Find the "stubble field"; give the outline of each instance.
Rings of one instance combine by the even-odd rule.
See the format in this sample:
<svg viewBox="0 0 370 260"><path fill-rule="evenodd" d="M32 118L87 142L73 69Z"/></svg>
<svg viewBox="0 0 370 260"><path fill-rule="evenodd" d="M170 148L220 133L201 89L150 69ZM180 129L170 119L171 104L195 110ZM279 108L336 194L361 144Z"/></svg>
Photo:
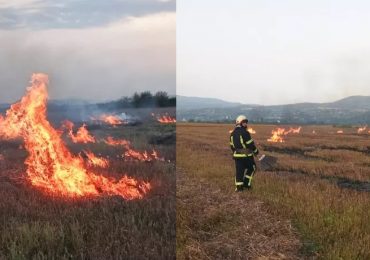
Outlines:
<svg viewBox="0 0 370 260"><path fill-rule="evenodd" d="M261 153L277 157L277 164L264 171L260 170L255 174L253 190L240 193L234 193L234 164L228 144L229 132L234 125L214 124L177 124L177 258L182 259L243 259L247 258L274 259L320 258L325 259L370 259L370 253L370 167L370 137L368 133L358 134L355 127L341 128L329 126L303 126L299 134L286 134L284 143L272 143L267 141L276 127L272 125L250 125L257 132L252 135ZM338 130L343 130L343 134L337 134ZM279 126L287 129L291 126Z"/></svg>
<svg viewBox="0 0 370 260"><path fill-rule="evenodd" d="M87 144L74 144L64 135L64 139L69 149L76 155L83 150L90 150L98 156L109 159L111 165L106 169L91 166L89 170L107 177L118 179L125 174L140 181L150 182L152 188L142 199L126 200L119 196L105 196L73 198L58 197L51 194L47 194L32 186L27 178L25 162L28 152L24 149L22 140L1 140L0 148L0 259L173 259L175 255L175 130L174 124L166 125L153 122L137 126L110 127L91 129L90 133L98 140L110 136L116 139L129 139L133 147L140 151L155 149L166 161L157 161L145 162L134 160L126 161L122 156L123 148L109 146L103 142L99 142ZM164 141L163 136L173 137Z"/></svg>

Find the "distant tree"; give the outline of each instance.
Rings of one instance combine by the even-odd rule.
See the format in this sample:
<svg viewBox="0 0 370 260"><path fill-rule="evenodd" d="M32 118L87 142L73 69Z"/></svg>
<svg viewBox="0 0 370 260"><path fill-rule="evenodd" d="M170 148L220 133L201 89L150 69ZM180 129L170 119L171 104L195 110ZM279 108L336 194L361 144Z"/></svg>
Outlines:
<svg viewBox="0 0 370 260"><path fill-rule="evenodd" d="M154 105L153 95L152 95L150 91L145 91L140 94L140 106L143 107L150 107Z"/></svg>
<svg viewBox="0 0 370 260"><path fill-rule="evenodd" d="M158 91L155 95L154 97L155 99L155 104L159 107L165 107L169 105L168 102L169 104L169 98L167 92L162 91Z"/></svg>
<svg viewBox="0 0 370 260"><path fill-rule="evenodd" d="M134 107L139 107L140 105L140 96L136 91L132 97L132 103Z"/></svg>

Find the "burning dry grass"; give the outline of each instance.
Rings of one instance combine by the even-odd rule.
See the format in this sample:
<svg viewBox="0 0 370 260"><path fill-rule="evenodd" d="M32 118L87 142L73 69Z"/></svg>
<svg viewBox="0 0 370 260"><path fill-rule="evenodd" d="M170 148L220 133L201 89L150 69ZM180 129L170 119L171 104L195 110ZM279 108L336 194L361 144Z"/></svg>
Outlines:
<svg viewBox="0 0 370 260"><path fill-rule="evenodd" d="M0 151L4 158L0 163L0 216L4 221L0 221L0 259L30 259L34 258L55 259L71 258L76 259L118 259L122 258L141 259L163 259L174 258L175 250L175 188L174 164L175 156L174 145L161 145L154 147L163 155L172 162L140 162L136 161L126 162L120 157L116 156L118 152L122 153L122 147L111 147L102 142L83 144L76 144L66 137L68 146L75 155L86 156L81 151L85 150L94 152L98 157L109 158L109 177L106 169L90 166L96 174L101 174L107 177L119 179L124 171L137 178L146 180L152 184L152 189L142 200L126 201L118 196L74 199L66 199L50 196L46 196L28 184L25 173L26 167L23 163L27 156L27 152L19 147L21 140L0 141ZM115 139L132 139L132 145L140 148L148 146L148 138L161 132L173 132L175 128L156 124L143 127L134 127L116 128L109 131L91 131L92 135L100 139L111 136Z"/></svg>
<svg viewBox="0 0 370 260"><path fill-rule="evenodd" d="M103 141L110 136L115 139L128 138L121 133L128 130L133 138L129 144L148 147L148 141L153 133L166 131L174 133L175 127L146 124L142 133L134 127L115 126L114 131L108 130L89 132L84 124L73 134L73 123L67 121L67 142L63 138L62 132L56 130L50 123L46 116L47 76L43 74L33 74L32 83L21 101L13 104L4 117L0 117L0 155L0 218L5 221L0 221L0 259L116 259L120 258L145 259L150 258L161 259L174 257L175 212L174 203L175 189L174 162L175 144L154 147L168 156L167 161L135 161L129 162L122 157L123 147L113 147Z"/></svg>
<svg viewBox="0 0 370 260"><path fill-rule="evenodd" d="M230 125L200 124L179 124L177 128L177 139L178 165L183 171L183 177L189 182L178 181L178 191L185 190L179 194L177 213L178 225L177 233L178 241L178 257L185 258L192 252L203 255L217 251L226 258L243 258L240 253L248 251L248 257L254 258L263 257L270 257L284 258L279 253L288 258L315 256L325 259L370 259L370 229L368 223L370 215L370 201L369 196L370 188L369 156L370 142L367 135L358 135L357 128L347 129L339 139L335 128L328 126L302 127L300 134L288 135L284 143L272 143L266 142L275 126L261 125L253 125L256 133L253 137L262 151L278 158L278 164L267 172L257 172L254 189L251 193L244 193L237 197L233 192L234 167L227 142ZM292 220L293 225L299 236L302 245L298 254L299 244L289 226L288 218ZM262 240L257 243L247 237L256 235L265 236L266 243ZM200 193L204 191L207 195L188 198L185 193L195 194L196 190ZM245 232L239 232L239 238L231 234L239 228ZM207 223L207 230L198 223ZM252 233L242 226L248 225ZM213 137L209 139L209 132L213 132ZM216 223L210 220L217 218ZM259 247L260 243L266 247ZM247 243L238 243L239 240Z"/></svg>

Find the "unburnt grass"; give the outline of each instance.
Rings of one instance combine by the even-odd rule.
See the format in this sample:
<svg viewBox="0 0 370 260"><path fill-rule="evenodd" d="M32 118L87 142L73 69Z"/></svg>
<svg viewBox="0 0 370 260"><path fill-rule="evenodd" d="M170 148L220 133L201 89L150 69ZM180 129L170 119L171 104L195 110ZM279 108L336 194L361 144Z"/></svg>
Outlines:
<svg viewBox="0 0 370 260"><path fill-rule="evenodd" d="M368 222L370 215L370 196L368 187L370 179L369 158L370 138L369 134L357 134L357 127L343 129L344 134L337 134L339 128L328 126L303 126L300 134L287 134L284 143L271 143L267 141L276 125L251 125L256 132L253 137L262 153L278 158L276 165L265 172L260 170L254 178L254 190L240 194L233 193L234 165L228 145L229 132L234 126L217 124L177 124L177 165L181 173L178 177L177 187L179 191L177 206L177 253L179 258L186 259L196 252L200 258L215 257L214 251L223 253L224 258L234 259L253 258L311 258L334 259L370 259L370 226ZM252 240L252 236L261 236L263 240ZM206 229L198 223L208 223ZM198 236L206 231L207 236ZM226 249L220 245L227 244Z"/></svg>
<svg viewBox="0 0 370 260"><path fill-rule="evenodd" d="M25 174L26 167L24 163L27 153L22 146L22 140L0 141L0 259L174 259L175 253L175 143L155 144L149 144L149 139L164 134L175 135L175 125L162 125L156 122L147 125L135 126L112 127L102 131L98 129L91 132L98 140L111 136L116 139L123 138L131 140L133 149L142 151L155 149L167 161L142 162L132 161L126 162L122 157L123 147L110 147L103 142L98 142L94 144L73 144L66 138L67 145L75 155L84 150L91 150L97 155L110 159L111 164L109 169L91 168L95 173L100 174L118 179L126 174L131 177L152 183L152 190L142 199L127 201L118 196L85 197L76 199L57 197L43 192L31 186Z"/></svg>

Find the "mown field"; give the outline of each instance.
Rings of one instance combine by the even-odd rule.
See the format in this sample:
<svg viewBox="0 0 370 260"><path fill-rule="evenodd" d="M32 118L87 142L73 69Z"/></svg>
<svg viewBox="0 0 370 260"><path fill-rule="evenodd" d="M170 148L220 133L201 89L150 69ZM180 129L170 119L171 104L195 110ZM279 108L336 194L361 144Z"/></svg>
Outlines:
<svg viewBox="0 0 370 260"><path fill-rule="evenodd" d="M275 126L269 125L250 125L257 133L252 135L261 152L278 158L277 164L266 171L259 170L255 176L253 190L240 193L234 193L234 165L228 144L229 131L234 125L212 124L177 124L177 259L307 259L370 259L370 134L357 134L357 128L338 128L330 126L303 126L300 133L286 135L284 143L274 143L266 142ZM343 130L344 134L336 134L339 129Z"/></svg>
<svg viewBox="0 0 370 260"><path fill-rule="evenodd" d="M102 142L86 144L74 144L65 136L68 147L76 154L87 149L104 158L109 158L111 164L108 169L92 168L95 173L119 179L125 174L131 177L151 183L152 188L146 196L142 199L127 201L118 196L85 197L77 199L54 197L41 192L30 185L25 174L26 167L24 162L28 152L22 147L22 140L0 140L0 259L171 259L175 258L175 134L175 125L164 125L153 122L137 126L107 127L94 129L90 131L98 140L110 136L116 139L124 138L130 140L134 148L141 151L155 149L166 161L141 162L137 161L124 161L121 156L123 152L123 147L112 147ZM164 135L173 137L168 139L162 139Z"/></svg>

